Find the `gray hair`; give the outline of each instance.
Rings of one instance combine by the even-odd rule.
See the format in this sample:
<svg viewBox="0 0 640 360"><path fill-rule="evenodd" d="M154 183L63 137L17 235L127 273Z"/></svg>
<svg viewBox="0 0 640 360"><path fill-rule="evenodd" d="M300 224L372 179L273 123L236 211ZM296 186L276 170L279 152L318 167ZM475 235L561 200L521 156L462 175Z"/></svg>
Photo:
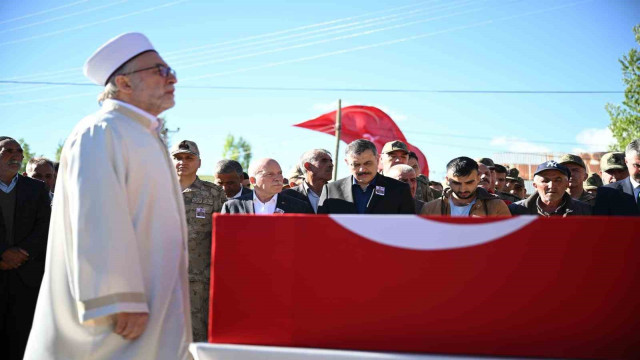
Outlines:
<svg viewBox="0 0 640 360"><path fill-rule="evenodd" d="M40 165L46 164L50 165L53 171L55 172L55 168L54 163L50 160L46 158L42 157L34 157L28 160L26 167L26 173L30 176L35 172L35 168Z"/></svg>
<svg viewBox="0 0 640 360"><path fill-rule="evenodd" d="M353 154L357 155L361 154L367 150L371 150L376 158L378 154L376 147L374 143L368 140L364 139L358 139L348 144L345 150L345 156L348 157Z"/></svg>
<svg viewBox="0 0 640 360"><path fill-rule="evenodd" d="M214 174L227 174L235 172L243 179L243 169L240 163L234 160L224 159L217 162L214 170Z"/></svg>
<svg viewBox="0 0 640 360"><path fill-rule="evenodd" d="M396 175L403 175L411 172L415 173L415 171L411 166L404 164L398 164L393 166L388 170L388 174L386 173L385 172L385 176L395 178Z"/></svg>
<svg viewBox="0 0 640 360"><path fill-rule="evenodd" d="M98 96L98 103L101 105L106 99L116 98L119 90L116 84L116 77L120 75L125 75L131 71L133 71L133 65L135 57L128 61L115 71L109 78L106 85L102 92Z"/></svg>
<svg viewBox="0 0 640 360"><path fill-rule="evenodd" d="M331 153L324 149L313 149L307 151L303 153L300 159L298 167L299 167L303 175L307 173L307 171L303 164L308 163L306 162L313 163L318 163L321 154L327 155L331 158Z"/></svg>
<svg viewBox="0 0 640 360"><path fill-rule="evenodd" d="M279 167L279 163L274 159L268 158L264 158L255 161L250 164L248 171L248 173L250 177L254 177L259 173L264 171L264 167L270 162L275 162Z"/></svg>
<svg viewBox="0 0 640 360"><path fill-rule="evenodd" d="M626 146L625 151L625 156L630 156L633 152L636 156L640 155L640 137L639 139L635 139L633 140Z"/></svg>

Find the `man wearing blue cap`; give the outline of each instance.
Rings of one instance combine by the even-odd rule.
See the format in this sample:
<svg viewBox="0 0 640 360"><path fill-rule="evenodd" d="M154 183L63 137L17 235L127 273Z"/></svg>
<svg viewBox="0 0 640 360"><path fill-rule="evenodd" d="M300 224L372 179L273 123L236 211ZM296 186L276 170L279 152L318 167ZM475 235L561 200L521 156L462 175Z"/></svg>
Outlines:
<svg viewBox="0 0 640 360"><path fill-rule="evenodd" d="M90 56L85 64L84 73L93 82L104 87L99 99L101 110L81 120L67 139L61 154L58 180L52 209L45 274L24 359L188 359L188 345L192 340L187 265L187 229L181 189L165 144L158 135L162 125L157 115L174 106L175 74L142 33L127 33L111 39Z"/></svg>
<svg viewBox="0 0 640 360"><path fill-rule="evenodd" d="M567 167L553 160L549 160L539 165L534 175L533 186L537 191L527 198L509 205L509 209L513 215L525 215L556 216L591 215L591 206L580 201L572 199L566 191L569 185L569 181L571 174Z"/></svg>

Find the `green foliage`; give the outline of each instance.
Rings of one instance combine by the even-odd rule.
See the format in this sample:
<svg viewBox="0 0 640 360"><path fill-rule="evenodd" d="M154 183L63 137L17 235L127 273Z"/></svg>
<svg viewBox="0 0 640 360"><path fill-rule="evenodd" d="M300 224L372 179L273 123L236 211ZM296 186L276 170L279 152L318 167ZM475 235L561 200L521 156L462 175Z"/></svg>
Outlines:
<svg viewBox="0 0 640 360"><path fill-rule="evenodd" d="M29 144L25 142L26 141L22 138L21 137L18 141L23 151L24 158L23 159L21 168L19 172L21 174L25 172L26 170L26 166L29 160L33 157L35 157L35 153L31 152Z"/></svg>
<svg viewBox="0 0 640 360"><path fill-rule="evenodd" d="M233 135L230 134L226 137L223 149L222 157L225 159L230 159L238 161L242 166L244 170L248 169L250 161L252 156L251 149L251 145L244 139L240 137L236 140Z"/></svg>
<svg viewBox="0 0 640 360"><path fill-rule="evenodd" d="M65 141L60 141L56 150L56 157L55 161L58 162L60 161L61 154L64 144Z"/></svg>
<svg viewBox="0 0 640 360"><path fill-rule="evenodd" d="M611 119L610 129L618 145L611 146L611 150L623 150L629 142L640 137L640 53L639 49L633 48L625 55L619 61L622 67L623 81L626 85L625 92L625 98L621 105L607 103L605 107ZM640 24L633 27L636 42L640 45Z"/></svg>

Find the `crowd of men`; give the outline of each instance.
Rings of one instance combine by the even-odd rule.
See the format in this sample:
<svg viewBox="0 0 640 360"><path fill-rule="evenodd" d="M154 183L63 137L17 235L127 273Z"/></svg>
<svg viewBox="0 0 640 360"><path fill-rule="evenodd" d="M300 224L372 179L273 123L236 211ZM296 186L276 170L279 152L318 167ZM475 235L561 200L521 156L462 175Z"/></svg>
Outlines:
<svg viewBox="0 0 640 360"><path fill-rule="evenodd" d="M24 152L15 139L0 135L0 341L6 359L83 358L134 358L185 359L190 341L207 341L212 225L212 214L414 214L436 216L507 216L640 215L640 138L630 142L623 153L609 153L602 157L600 174L589 174L582 158L571 154L539 164L533 176L534 193L528 195L517 169L510 169L487 158L456 157L447 164L444 184L429 180L421 171L417 156L401 141L390 141L379 151L369 140L359 139L347 145L344 158L351 175L332 181L334 163L330 151L312 148L303 153L286 181L277 159L257 159L245 170L237 161L226 159L215 164L214 183L201 180L197 174L202 164L198 144L187 139L175 143L168 153L158 134L158 114L174 105L173 92L177 77L142 34L130 33L114 38L97 50L85 64L85 74L93 81L105 87L100 99L102 110L80 121L64 145L59 165L41 157L29 160L25 173L19 174Z"/></svg>

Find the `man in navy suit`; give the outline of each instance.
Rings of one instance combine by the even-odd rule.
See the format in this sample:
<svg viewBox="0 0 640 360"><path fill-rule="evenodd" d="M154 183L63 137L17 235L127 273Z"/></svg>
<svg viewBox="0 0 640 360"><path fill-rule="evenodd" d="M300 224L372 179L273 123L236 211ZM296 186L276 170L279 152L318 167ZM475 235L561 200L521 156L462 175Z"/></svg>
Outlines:
<svg viewBox="0 0 640 360"><path fill-rule="evenodd" d="M409 186L402 182L377 173L378 165L377 149L372 142L364 139L358 139L349 144L345 152L345 160L350 170L352 175L328 184L324 186L318 204L318 214L415 214L415 205Z"/></svg>
<svg viewBox="0 0 640 360"><path fill-rule="evenodd" d="M0 358L5 359L22 359L31 327L41 281L44 273L45 256L51 208L48 188L44 182L17 174L23 161L23 151L19 143L13 139L5 136L0 136L0 350Z"/></svg>
<svg viewBox="0 0 640 360"><path fill-rule="evenodd" d="M283 177L281 168L277 161L273 159L261 159L251 164L249 170L250 181L254 190L251 195L245 196L227 201L223 206L221 213L238 214L263 214L286 213L301 213L314 214L313 210L310 205L300 200L293 197L281 194L283 186Z"/></svg>
<svg viewBox="0 0 640 360"><path fill-rule="evenodd" d="M625 163L629 172L629 177L604 186L599 188L596 198L596 202L594 208L594 215L640 215L640 139L635 139L628 144L625 150Z"/></svg>

